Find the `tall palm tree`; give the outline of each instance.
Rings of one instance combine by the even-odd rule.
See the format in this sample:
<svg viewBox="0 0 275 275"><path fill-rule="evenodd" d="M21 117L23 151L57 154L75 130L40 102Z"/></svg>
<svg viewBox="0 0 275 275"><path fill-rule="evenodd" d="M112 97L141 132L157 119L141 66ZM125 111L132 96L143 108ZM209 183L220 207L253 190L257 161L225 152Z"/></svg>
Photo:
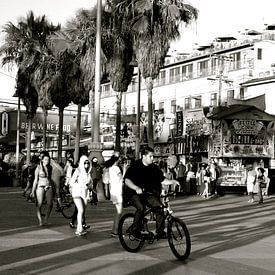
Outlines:
<svg viewBox="0 0 275 275"><path fill-rule="evenodd" d="M49 62L47 57L45 57L42 62L40 62L38 66L36 68L34 74L34 85L38 93L38 103L41 108L42 108L43 112L44 119L43 120L43 139L42 137L43 150L47 150L47 141L46 136L47 120L48 110L52 109L52 108L54 104L51 98L51 95L49 90L51 85L52 77L53 77L51 68L52 64Z"/></svg>
<svg viewBox="0 0 275 275"><path fill-rule="evenodd" d="M56 51L60 53L67 51L70 54L72 70L67 82L68 86L68 91L73 103L78 105L77 122L75 145L75 162L78 160L79 156L81 113L82 106L89 104L89 92L94 89L95 67L95 42L96 28L93 13L93 11L82 9L76 12L76 16L68 21L64 29L60 32L56 33L51 39L55 46Z"/></svg>
<svg viewBox="0 0 275 275"><path fill-rule="evenodd" d="M102 47L106 57L108 66L107 69L112 87L112 88L116 93L117 98L116 111L116 128L115 151L121 151L121 140L120 136L121 130L121 109L122 93L126 92L132 80L134 70L133 61L133 41L129 24L128 18L124 16L124 11L125 7L118 9L117 6L118 1L110 1L108 4L111 9L103 12L102 27L104 31L102 37Z"/></svg>
<svg viewBox="0 0 275 275"><path fill-rule="evenodd" d="M55 26L48 21L45 16L35 17L32 11L28 13L26 18L20 19L17 25L15 25L9 21L4 27L4 31L6 35L4 44L0 50L0 56L3 56L2 64L15 64L18 68L16 84L16 88L19 96L23 101L26 107L27 117L28 115L29 125L27 139L27 165L30 161L30 151L31 121L36 112L38 104L38 96L34 81L34 72L45 49L46 41L48 35L57 30L60 26Z"/></svg>
<svg viewBox="0 0 275 275"><path fill-rule="evenodd" d="M158 76L160 69L164 64L165 58L170 47L170 43L180 36L179 28L182 22L189 24L192 20L197 18L197 9L190 5L185 3L181 0L169 0L165 1L159 0L124 0L126 1L121 1L120 6L126 5L128 8L127 13L129 17L132 17L132 25L134 40L136 58L138 66L147 86L148 100L148 142L149 146L153 146L153 113L152 98L153 80Z"/></svg>

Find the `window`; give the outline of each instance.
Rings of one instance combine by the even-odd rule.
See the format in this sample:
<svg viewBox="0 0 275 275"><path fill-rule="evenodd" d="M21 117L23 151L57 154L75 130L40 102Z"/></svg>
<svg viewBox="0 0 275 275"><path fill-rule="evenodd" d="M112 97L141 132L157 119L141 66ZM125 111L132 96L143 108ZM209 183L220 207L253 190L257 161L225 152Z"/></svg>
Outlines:
<svg viewBox="0 0 275 275"><path fill-rule="evenodd" d="M138 77L134 77L132 80L132 92L134 92L138 91Z"/></svg>
<svg viewBox="0 0 275 275"><path fill-rule="evenodd" d="M240 88L240 99L243 100L244 100L244 88L242 88L244 87Z"/></svg>
<svg viewBox="0 0 275 275"><path fill-rule="evenodd" d="M191 98L185 98L185 104L184 105L186 110L191 108Z"/></svg>
<svg viewBox="0 0 275 275"><path fill-rule="evenodd" d="M211 74L213 75L217 75L219 73L219 69L218 58L213 57L212 59L211 57Z"/></svg>
<svg viewBox="0 0 275 275"><path fill-rule="evenodd" d="M217 106L217 93L211 93L211 99L210 97L211 103L210 101L210 106Z"/></svg>
<svg viewBox="0 0 275 275"><path fill-rule="evenodd" d="M234 90L228 90L227 93L227 98L230 99L234 99Z"/></svg>
<svg viewBox="0 0 275 275"><path fill-rule="evenodd" d="M136 113L136 109L134 105L132 108L132 114L135 114Z"/></svg>
<svg viewBox="0 0 275 275"><path fill-rule="evenodd" d="M258 60L262 60L262 50L263 49L259 48L257 50L257 58Z"/></svg>
<svg viewBox="0 0 275 275"><path fill-rule="evenodd" d="M197 96L193 98L195 99L195 108L201 108L201 96Z"/></svg>
<svg viewBox="0 0 275 275"><path fill-rule="evenodd" d="M180 67L176 67L178 68L174 68L170 69L170 83L177 82L180 80Z"/></svg>
<svg viewBox="0 0 275 275"><path fill-rule="evenodd" d="M111 85L109 84L107 84L103 86L102 89L102 96L105 97L112 95L111 94Z"/></svg>
<svg viewBox="0 0 275 275"><path fill-rule="evenodd" d="M230 54L230 58L231 60L229 68L232 70L239 69L241 68L241 53L239 52L237 52L233 54Z"/></svg>
<svg viewBox="0 0 275 275"><path fill-rule="evenodd" d="M187 79L192 78L193 74L193 64L188 64L190 65L186 65L182 66L182 80L189 80Z"/></svg>
<svg viewBox="0 0 275 275"><path fill-rule="evenodd" d="M160 72L157 79L158 85L164 85L165 83L166 72L167 71L164 70L160 71Z"/></svg>
<svg viewBox="0 0 275 275"><path fill-rule="evenodd" d="M161 110L164 110L164 102L159 102L159 108L157 109Z"/></svg>
<svg viewBox="0 0 275 275"><path fill-rule="evenodd" d="M176 100L172 100L171 103L171 113L174 113L172 114L176 113Z"/></svg>
<svg viewBox="0 0 275 275"><path fill-rule="evenodd" d="M208 75L208 60L206 60L204 61L198 62L198 75L199 77L203 77Z"/></svg>

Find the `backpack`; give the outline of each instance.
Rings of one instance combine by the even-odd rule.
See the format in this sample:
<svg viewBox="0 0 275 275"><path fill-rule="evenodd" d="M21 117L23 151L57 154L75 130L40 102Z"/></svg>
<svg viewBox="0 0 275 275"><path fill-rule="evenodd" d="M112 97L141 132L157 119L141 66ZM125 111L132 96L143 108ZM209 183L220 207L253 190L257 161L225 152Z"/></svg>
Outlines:
<svg viewBox="0 0 275 275"><path fill-rule="evenodd" d="M109 168L105 168L103 169L102 180L104 184L109 184L110 179L109 172Z"/></svg>

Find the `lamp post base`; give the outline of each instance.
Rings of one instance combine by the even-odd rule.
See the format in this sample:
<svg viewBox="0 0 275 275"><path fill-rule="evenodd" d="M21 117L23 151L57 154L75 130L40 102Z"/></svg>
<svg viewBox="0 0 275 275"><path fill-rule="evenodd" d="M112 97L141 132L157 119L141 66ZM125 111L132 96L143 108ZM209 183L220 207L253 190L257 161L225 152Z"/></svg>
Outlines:
<svg viewBox="0 0 275 275"><path fill-rule="evenodd" d="M102 155L103 147L102 143L98 142L91 142L88 147L90 153L89 154L89 158L91 161L93 157L96 157L98 160L98 162L101 166L104 162L104 159ZM97 188L97 196L99 201L101 200L105 200L104 190L102 181L101 179L98 183Z"/></svg>

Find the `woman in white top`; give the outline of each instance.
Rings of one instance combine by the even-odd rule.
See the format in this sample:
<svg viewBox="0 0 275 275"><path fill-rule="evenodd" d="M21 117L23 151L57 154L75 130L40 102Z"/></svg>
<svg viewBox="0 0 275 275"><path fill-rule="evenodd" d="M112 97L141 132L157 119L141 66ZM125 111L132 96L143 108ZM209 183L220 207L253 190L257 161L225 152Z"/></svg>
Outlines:
<svg viewBox="0 0 275 275"><path fill-rule="evenodd" d="M248 196L249 194L250 198L248 202L254 202L254 194L253 192L254 186L256 182L257 176L256 172L253 168L253 165L248 165L247 168L246 180Z"/></svg>
<svg viewBox="0 0 275 275"><path fill-rule="evenodd" d="M83 218L85 214L85 210L89 199L89 191L92 187L92 181L90 172L91 170L91 163L88 158L87 156L83 155L80 159L78 168L76 168L71 179L69 184L71 188L71 191L74 202L77 208L77 228L75 234L81 236L81 235L85 235L87 233L83 228Z"/></svg>
<svg viewBox="0 0 275 275"><path fill-rule="evenodd" d="M119 154L114 154L105 164L106 168L110 169L109 170L110 195L110 198L116 208L116 215L114 219L113 226L111 234L112 237L117 237L118 233L118 225L120 217L121 217L123 205L122 203L123 201L122 197L123 181L123 177L121 168L119 167L119 163L120 159Z"/></svg>

